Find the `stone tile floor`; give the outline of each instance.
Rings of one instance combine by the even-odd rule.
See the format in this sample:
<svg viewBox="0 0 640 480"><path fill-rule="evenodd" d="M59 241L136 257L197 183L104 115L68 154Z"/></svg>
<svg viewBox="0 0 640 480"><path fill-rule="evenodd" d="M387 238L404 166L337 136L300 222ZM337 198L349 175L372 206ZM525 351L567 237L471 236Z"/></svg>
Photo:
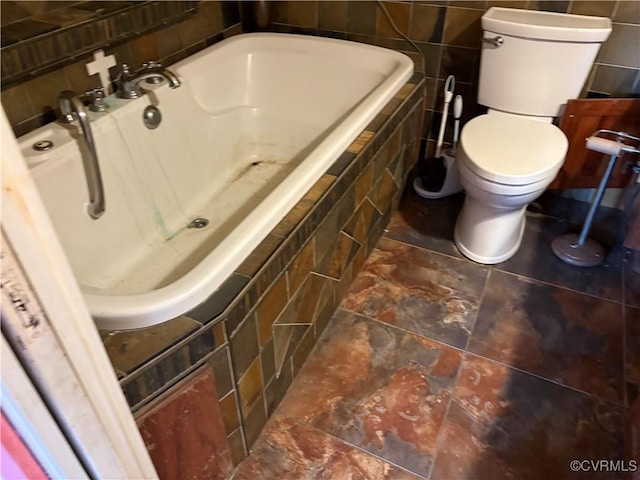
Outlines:
<svg viewBox="0 0 640 480"><path fill-rule="evenodd" d="M234 480L264 478L283 479L507 479L622 478L622 473L571 472L570 460L623 460L626 409L635 399L640 381L640 327L639 280L622 248L615 245L603 266L589 269L568 266L554 257L549 244L556 235L578 229L587 205L556 198L549 201L544 197L530 208L523 245L514 258L493 267L478 265L462 257L451 241L456 216L463 202L463 195L427 201L409 191L386 231L283 400L234 476ZM615 244L622 221L615 210L601 208L593 232L603 241Z"/></svg>

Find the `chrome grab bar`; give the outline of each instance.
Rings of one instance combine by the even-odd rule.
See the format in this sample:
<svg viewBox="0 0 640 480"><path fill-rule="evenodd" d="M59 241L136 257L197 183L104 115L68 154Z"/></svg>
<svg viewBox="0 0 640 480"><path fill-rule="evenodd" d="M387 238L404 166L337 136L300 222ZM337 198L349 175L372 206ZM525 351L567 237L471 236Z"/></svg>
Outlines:
<svg viewBox="0 0 640 480"><path fill-rule="evenodd" d="M98 161L96 148L89 121L86 111L82 102L78 96L71 90L65 90L60 93L58 101L61 114L61 122L68 123L78 119L80 131L89 151L89 158L85 155L82 156L83 166L86 178L89 195L88 213L91 218L96 219L100 217L105 211L105 198L101 174Z"/></svg>

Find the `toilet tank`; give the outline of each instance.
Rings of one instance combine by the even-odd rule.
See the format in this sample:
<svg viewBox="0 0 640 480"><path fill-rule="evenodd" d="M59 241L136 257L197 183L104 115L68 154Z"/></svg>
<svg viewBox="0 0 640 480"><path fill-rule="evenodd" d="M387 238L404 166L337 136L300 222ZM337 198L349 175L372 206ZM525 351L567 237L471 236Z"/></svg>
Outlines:
<svg viewBox="0 0 640 480"><path fill-rule="evenodd" d="M548 117L559 116L560 107L568 100L578 97L601 45L608 37L611 31L611 21L607 18L505 8L492 7L482 17L483 37L479 81L478 102L490 108L518 114ZM487 42L496 40L496 44Z"/></svg>

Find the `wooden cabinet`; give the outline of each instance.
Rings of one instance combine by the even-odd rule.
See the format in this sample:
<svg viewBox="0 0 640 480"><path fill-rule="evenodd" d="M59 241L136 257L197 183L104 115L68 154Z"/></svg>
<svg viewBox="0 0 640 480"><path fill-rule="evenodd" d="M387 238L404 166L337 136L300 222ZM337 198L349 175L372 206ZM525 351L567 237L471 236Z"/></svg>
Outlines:
<svg viewBox="0 0 640 480"><path fill-rule="evenodd" d="M585 146L585 139L599 129L607 129L624 132L640 137L640 99L581 99L569 101L560 123L560 127L569 140L569 147L565 162L560 172L549 188L594 188L598 186L611 156L597 152L587 150ZM637 160L637 155L623 154L617 161L607 186L613 188L626 186L631 178L632 173L629 167L632 161Z"/></svg>
<svg viewBox="0 0 640 480"><path fill-rule="evenodd" d="M213 374L208 366L201 368L164 394L136 415L136 421L160 479L175 480L225 479L229 477L233 468Z"/></svg>

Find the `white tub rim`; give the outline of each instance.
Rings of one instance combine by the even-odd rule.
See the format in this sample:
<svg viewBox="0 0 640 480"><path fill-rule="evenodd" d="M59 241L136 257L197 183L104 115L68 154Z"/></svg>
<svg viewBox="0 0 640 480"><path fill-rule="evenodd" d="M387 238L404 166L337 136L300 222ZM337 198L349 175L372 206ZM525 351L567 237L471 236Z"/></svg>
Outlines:
<svg viewBox="0 0 640 480"><path fill-rule="evenodd" d="M153 326L184 314L197 307L215 293L234 272L247 256L238 254L239 250L252 252L300 199L277 194L286 191L289 183L302 183L309 186L306 191L321 177L409 79L413 73L413 61L404 54L372 45L349 42L351 46L378 52L383 51L398 63L398 68L383 81L388 93L376 99L367 98L350 113L348 118L359 117L358 121L344 130L333 130L320 144L331 146L322 155L330 155L334 158L329 167L311 159L320 154L316 148L304 162L307 167L310 163L312 168L296 168L269 196L277 196L277 209L284 214L275 222L260 215L259 210L254 210L218 247L235 254L212 259L212 251L186 274L168 285L147 292L129 295L112 295L83 291L87 304L99 328L110 330L132 329ZM235 36L213 45L177 63L170 68L179 68L188 61L198 58L218 49L250 39L271 38L330 44L342 44L345 40L303 35L276 33L249 33ZM216 278L208 271L211 261L217 262ZM240 236L249 239L242 245L235 239ZM236 256L243 257L238 262Z"/></svg>

